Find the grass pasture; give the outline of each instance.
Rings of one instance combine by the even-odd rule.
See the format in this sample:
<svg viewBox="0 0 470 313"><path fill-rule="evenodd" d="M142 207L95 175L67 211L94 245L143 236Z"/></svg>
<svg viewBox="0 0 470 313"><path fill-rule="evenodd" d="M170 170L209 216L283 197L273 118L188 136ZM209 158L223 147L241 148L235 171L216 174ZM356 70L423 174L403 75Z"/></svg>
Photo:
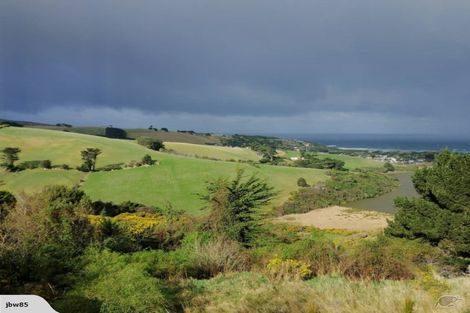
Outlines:
<svg viewBox="0 0 470 313"><path fill-rule="evenodd" d="M204 145L194 144L175 142L165 142L165 148L170 149L176 152L176 153L188 156L192 156L212 158L222 160L230 160L257 161L261 158L256 152L252 150L247 148Z"/></svg>
<svg viewBox="0 0 470 313"><path fill-rule="evenodd" d="M194 214L202 213L199 209L203 207L204 203L200 198L200 194L204 191L207 182L216 178L234 176L237 168L244 168L248 174L257 173L280 192L273 204L279 204L286 200L290 192L297 189L297 179L302 176L310 183L326 179L325 171L321 170L287 167L263 165L258 168L248 165L231 162L216 161L161 154L159 155L160 165L109 172L98 172L90 174L83 185L83 188L93 199L118 202L128 200L161 207L171 203L175 208L184 210Z"/></svg>
<svg viewBox="0 0 470 313"><path fill-rule="evenodd" d="M54 165L65 164L75 167L81 163L80 151L87 147L95 147L102 150L97 163L98 167L114 163L126 163L132 160L140 160L144 154L149 154L160 163L159 165L107 172L97 172L86 175L75 170L27 170L16 173L0 172L0 179L5 184L2 189L7 189L15 193L36 191L49 184L63 184L72 185L78 183L83 179L82 187L94 200L121 202L127 200L163 207L169 202L176 208L198 214L203 202L198 195L204 191L206 182L215 178L233 176L239 167L246 168L247 173L257 173L281 193L273 204L279 204L287 199L290 192L297 189L297 178L304 177L310 184L326 179L325 171L312 169L264 165L257 167L242 163L208 160L152 151L131 140L120 140L74 133L34 128L23 128L7 127L0 130L0 148L12 146L21 148L20 161L50 159ZM169 143L169 147L177 147L181 151L192 152L199 155L205 154L212 157L240 159L253 159L258 156L252 150L224 147Z"/></svg>
<svg viewBox="0 0 470 313"><path fill-rule="evenodd" d="M50 185L63 185L72 186L78 184L80 181L86 174L75 170L66 170L52 169L50 170L38 169L29 170L13 173L0 172L0 189L9 191L17 194L21 192L28 192L28 193L40 191L43 187Z"/></svg>
<svg viewBox="0 0 470 313"><path fill-rule="evenodd" d="M135 141L129 140L110 139L108 138L67 132L32 128L24 128L8 127L0 129L0 149L7 147L19 147L22 151L20 154L20 161L37 160L43 160L48 159L52 161L53 165L63 164L67 164L73 167L78 166L81 162L80 151L88 147L95 147L102 150L102 154L98 157L97 166L98 167L114 163L126 163L132 160L140 160L146 154L150 154L153 156L157 153L139 145Z"/></svg>
<svg viewBox="0 0 470 313"><path fill-rule="evenodd" d="M321 153L316 153L316 156L321 159L329 158L344 161L346 169L369 168L375 168L383 166L383 162L375 160L368 159L361 157L347 155L343 154ZM300 157L300 151L288 150L286 151L282 151L278 152L278 155L289 158L292 157Z"/></svg>
<svg viewBox="0 0 470 313"><path fill-rule="evenodd" d="M318 153L317 155L319 159L330 158L340 160L345 162L345 168L349 169L364 168L382 167L384 163L376 160L373 160L360 157L359 157L340 154Z"/></svg>
<svg viewBox="0 0 470 313"><path fill-rule="evenodd" d="M166 142L176 142L196 144L202 144L200 145L209 144L216 144L220 143L220 138L217 136L207 136L200 134L192 134L180 132L171 131L167 132L161 130L157 131L145 129L125 129L129 138L136 138L142 136L150 137Z"/></svg>

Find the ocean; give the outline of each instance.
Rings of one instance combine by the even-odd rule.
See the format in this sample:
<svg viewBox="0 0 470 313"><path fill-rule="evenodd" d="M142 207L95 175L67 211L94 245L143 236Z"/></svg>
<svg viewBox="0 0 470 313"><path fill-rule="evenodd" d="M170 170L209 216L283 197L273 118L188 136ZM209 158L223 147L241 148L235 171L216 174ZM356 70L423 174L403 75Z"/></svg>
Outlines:
<svg viewBox="0 0 470 313"><path fill-rule="evenodd" d="M447 148L452 151L465 152L470 152L470 135L449 136L439 135L404 135L382 134L294 134L281 136L289 138L304 140L318 143L333 147L349 149L360 149L388 151L392 150L409 151L438 151Z"/></svg>

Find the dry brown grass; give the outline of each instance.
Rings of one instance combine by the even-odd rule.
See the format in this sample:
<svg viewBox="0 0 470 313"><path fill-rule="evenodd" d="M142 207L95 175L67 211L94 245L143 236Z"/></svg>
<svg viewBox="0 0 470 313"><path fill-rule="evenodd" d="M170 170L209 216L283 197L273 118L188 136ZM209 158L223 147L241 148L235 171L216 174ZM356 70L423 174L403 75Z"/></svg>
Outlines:
<svg viewBox="0 0 470 313"><path fill-rule="evenodd" d="M322 277L307 282L297 281L290 281L271 283L263 280L258 277L247 276L242 279L238 276L225 277L226 281L219 278L212 285L210 281L205 283L205 293L192 299L186 306L186 313L212 312L225 313L272 312L351 313L417 313L450 312L462 313L470 311L470 277L446 280L449 287L449 293L461 296L465 300L459 301L453 308L435 308L436 299L419 285L416 281L355 282L340 278Z"/></svg>
<svg viewBox="0 0 470 313"><path fill-rule="evenodd" d="M196 241L191 252L190 261L191 259L191 265L196 272L203 278L213 277L220 273L226 273L247 269L248 259L242 251L240 245L236 242L222 238L218 238L207 242Z"/></svg>

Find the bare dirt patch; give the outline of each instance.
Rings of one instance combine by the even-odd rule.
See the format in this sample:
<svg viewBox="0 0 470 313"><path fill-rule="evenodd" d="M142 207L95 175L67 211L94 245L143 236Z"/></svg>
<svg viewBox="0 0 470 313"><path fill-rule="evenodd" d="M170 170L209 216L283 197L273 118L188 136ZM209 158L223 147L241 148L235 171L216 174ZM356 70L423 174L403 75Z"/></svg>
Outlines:
<svg viewBox="0 0 470 313"><path fill-rule="evenodd" d="M323 229L342 229L356 231L374 231L384 229L387 225L387 219L392 219L393 215L385 213L365 210L358 210L345 207L335 206L328 207L314 210L301 214L293 214L285 215L276 219L279 222L295 223L304 226L314 226Z"/></svg>

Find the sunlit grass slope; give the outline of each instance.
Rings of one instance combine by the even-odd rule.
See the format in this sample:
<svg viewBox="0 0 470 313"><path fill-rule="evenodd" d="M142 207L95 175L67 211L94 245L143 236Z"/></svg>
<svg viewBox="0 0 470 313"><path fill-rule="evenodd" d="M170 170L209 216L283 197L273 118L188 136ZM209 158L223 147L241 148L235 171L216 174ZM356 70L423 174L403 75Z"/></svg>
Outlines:
<svg viewBox="0 0 470 313"><path fill-rule="evenodd" d="M6 190L17 194L21 192L26 192L30 193L39 191L47 185L63 185L72 186L78 184L81 178L85 176L85 173L73 170L64 170L54 169L50 170L38 169L33 170L29 170L13 173L9 173L0 171L0 190Z"/></svg>
<svg viewBox="0 0 470 313"><path fill-rule="evenodd" d="M256 161L260 159L260 156L254 151L248 148L230 147L207 145L202 145L185 143L171 142L165 142L166 149L170 149L180 154L191 156L205 157L218 159L221 160L249 160Z"/></svg>
<svg viewBox="0 0 470 313"><path fill-rule="evenodd" d="M86 180L81 187L94 199L119 202L127 200L139 202L150 205L164 206L170 203L176 208L198 213L203 204L199 194L203 192L207 181L220 177L233 176L238 167L246 168L247 173L257 173L280 192L274 204L279 204L287 198L290 192L297 189L296 180L302 176L311 184L317 181L326 179L326 171L320 170L263 165L256 167L242 163L207 160L156 152L139 145L135 141L110 139L94 136L50 130L8 127L0 130L0 147L13 146L21 148L20 161L49 159L54 164L67 164L74 166L81 164L80 151L87 147L95 147L102 150L102 154L98 157L98 166L114 163L128 162L132 160L139 160L147 153L159 161L159 165L108 172L98 172L87 175L74 170L27 170L17 173L0 172L0 180L6 184L0 188L10 190L16 193L36 191L49 184L66 184L71 185L79 182L82 177ZM237 149L240 158L253 156L251 150ZM227 155L229 150L222 149L221 155Z"/></svg>
<svg viewBox="0 0 470 313"><path fill-rule="evenodd" d="M322 153L316 153L317 157L322 159L326 158L330 158L340 160L345 162L345 168L349 169L364 168L368 168L381 167L383 166L383 162L366 158L353 156L340 154ZM284 152L283 156L290 157L300 157L300 152L298 151L289 150Z"/></svg>
<svg viewBox="0 0 470 313"><path fill-rule="evenodd" d="M381 167L383 166L383 162L378 161L376 160L368 159L361 157L352 156L339 154L319 153L318 156L320 158L330 158L340 160L345 162L345 167L348 169L364 168Z"/></svg>
<svg viewBox="0 0 470 313"><path fill-rule="evenodd" d="M22 151L20 154L20 161L33 160L43 160L47 159L51 160L53 164L67 164L73 167L81 164L80 151L88 147L93 147L101 149L102 153L98 158L97 167L108 164L126 162L133 160L140 160L146 154L153 154L156 153L142 146L138 145L135 141L127 140L111 139L102 137L59 131L49 130L34 128L24 128L8 127L0 129L0 149L8 146L19 147Z"/></svg>
<svg viewBox="0 0 470 313"><path fill-rule="evenodd" d="M199 209L203 207L204 203L200 198L200 194L203 193L207 182L216 178L233 176L238 168L245 168L247 174L257 173L281 193L272 204L279 204L287 198L290 192L297 189L296 180L302 176L310 183L326 179L325 171L321 170L274 166L263 165L258 168L249 165L232 162L215 161L161 154L157 157L160 161L159 165L109 172L99 172L90 174L84 184L83 189L94 199L119 202L129 200L162 207L170 203L176 208L196 214L201 213Z"/></svg>

